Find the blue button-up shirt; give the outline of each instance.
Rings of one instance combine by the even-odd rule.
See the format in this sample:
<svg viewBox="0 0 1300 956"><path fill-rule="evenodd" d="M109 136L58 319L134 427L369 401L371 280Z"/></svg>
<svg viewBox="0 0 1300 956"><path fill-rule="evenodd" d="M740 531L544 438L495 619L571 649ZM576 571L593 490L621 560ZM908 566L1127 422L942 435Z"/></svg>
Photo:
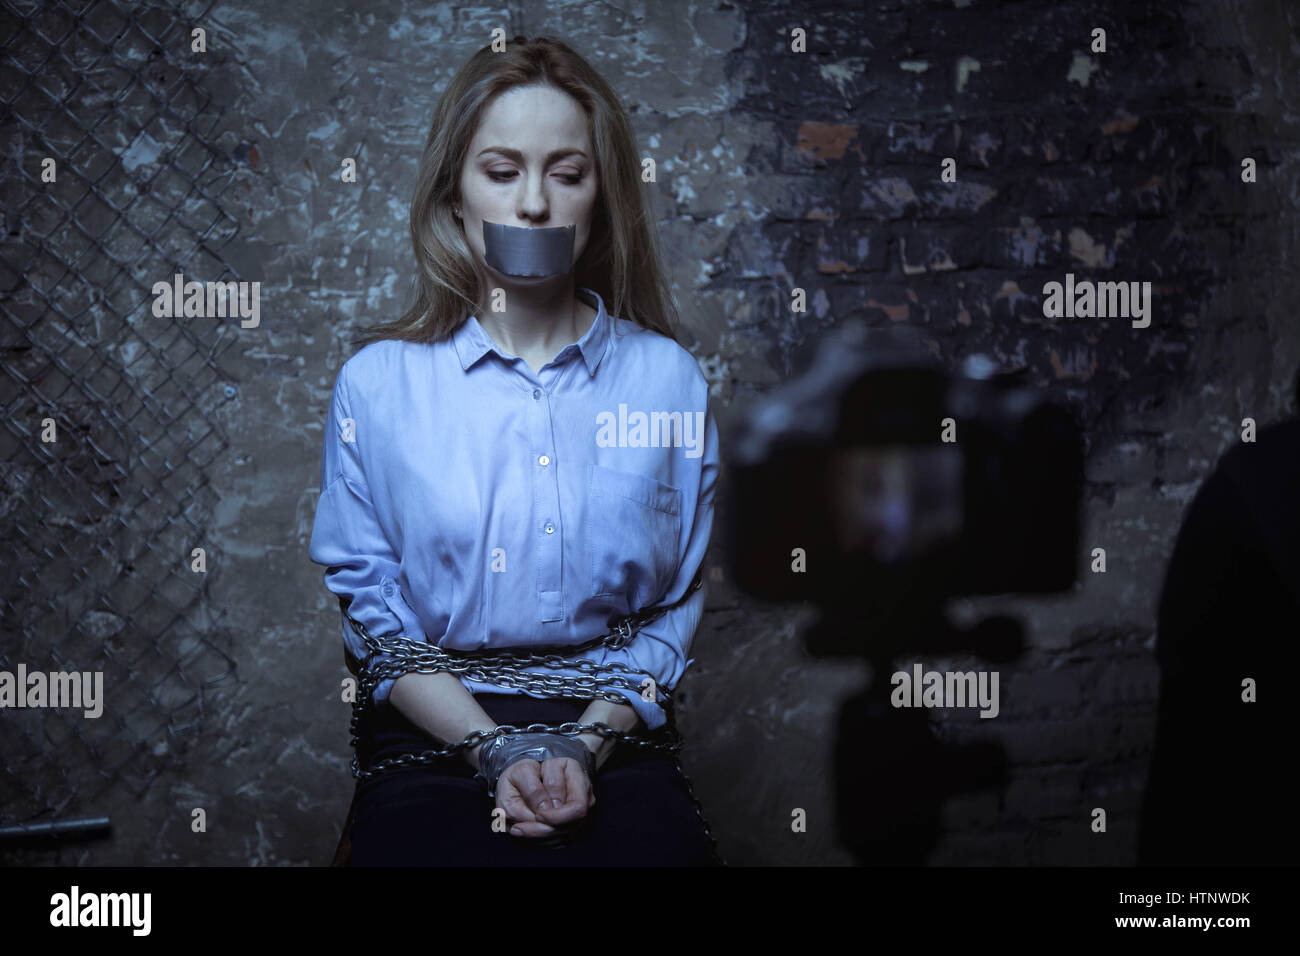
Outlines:
<svg viewBox="0 0 1300 956"><path fill-rule="evenodd" d="M351 599L347 613L377 637L398 636L456 650L577 644L608 633L612 618L681 598L701 566L711 533L719 458L717 428L708 403L708 385L692 355L674 341L625 319L610 317L598 293L579 287L598 313L588 331L535 373L524 360L499 349L473 315L448 339L433 344L381 339L364 347L339 370L328 413L318 503L309 551L331 593ZM687 658L708 592L707 582L689 600L642 627L627 648L587 650L573 657L627 665L632 683L673 689L693 659ZM662 706L631 687L621 691L651 731L666 722ZM341 615L343 640L354 656L365 659L365 645ZM468 692L520 693L517 689L460 678ZM386 702L393 679L376 687L375 703ZM580 674L534 665L528 673Z"/></svg>

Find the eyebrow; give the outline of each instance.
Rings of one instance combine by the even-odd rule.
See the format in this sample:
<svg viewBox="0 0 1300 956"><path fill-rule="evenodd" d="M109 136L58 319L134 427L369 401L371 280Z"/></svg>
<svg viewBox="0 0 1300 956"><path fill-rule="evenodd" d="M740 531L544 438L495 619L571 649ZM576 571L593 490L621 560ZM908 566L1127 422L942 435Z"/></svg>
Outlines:
<svg viewBox="0 0 1300 956"><path fill-rule="evenodd" d="M524 157L523 153L516 149L500 145L486 147L478 153L476 157L489 152L495 152L515 161L523 163ZM574 147L566 147L553 150L545 156L544 164L548 165L557 158L576 154L584 158L588 158L584 152Z"/></svg>

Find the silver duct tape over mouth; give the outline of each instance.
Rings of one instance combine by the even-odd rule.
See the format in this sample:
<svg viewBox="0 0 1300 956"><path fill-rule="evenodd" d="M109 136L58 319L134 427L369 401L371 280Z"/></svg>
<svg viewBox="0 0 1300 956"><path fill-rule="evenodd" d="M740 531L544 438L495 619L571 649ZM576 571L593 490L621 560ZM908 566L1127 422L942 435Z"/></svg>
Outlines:
<svg viewBox="0 0 1300 956"><path fill-rule="evenodd" d="M517 276L548 276L566 274L571 270L576 225L538 228L517 227L483 220L483 233L486 263L501 274Z"/></svg>

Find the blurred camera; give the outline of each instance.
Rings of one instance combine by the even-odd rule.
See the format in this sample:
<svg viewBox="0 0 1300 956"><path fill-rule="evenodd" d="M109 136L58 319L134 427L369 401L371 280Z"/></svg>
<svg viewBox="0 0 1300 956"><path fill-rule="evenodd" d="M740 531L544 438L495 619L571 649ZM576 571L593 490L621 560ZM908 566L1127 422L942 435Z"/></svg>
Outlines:
<svg viewBox="0 0 1300 956"><path fill-rule="evenodd" d="M925 350L890 330L874 330L852 321L823 337L807 369L758 398L732 408L723 444L728 478L728 553L734 581L745 593L767 600L809 600L824 605L889 605L918 586L945 595L1061 591L1075 582L1084 454L1081 431L1071 414L979 356L966 360L956 374L945 371Z"/></svg>

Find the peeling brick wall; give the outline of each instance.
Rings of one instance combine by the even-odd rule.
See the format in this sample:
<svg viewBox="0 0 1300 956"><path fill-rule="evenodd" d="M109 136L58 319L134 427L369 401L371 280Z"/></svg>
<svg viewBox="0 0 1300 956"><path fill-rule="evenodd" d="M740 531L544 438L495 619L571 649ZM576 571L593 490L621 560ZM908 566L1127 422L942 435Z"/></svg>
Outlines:
<svg viewBox="0 0 1300 956"><path fill-rule="evenodd" d="M1298 291L1295 239L1298 86L1289 44L1296 15L1281 4L1162 3L809 3L527 4L509 31L558 35L594 61L631 108L641 150L658 161L657 208L685 334L720 404L784 379L821 332L852 317L915 328L946 364L985 351L1068 405L1084 425L1088 451L1083 551L1106 547L1110 571L1083 575L1076 592L1051 598L961 601L957 614L1000 610L1025 616L1031 651L1004 676L999 720L934 712L937 732L950 741L992 736L1012 763L1009 787L950 801L930 864L1130 864L1155 720L1154 610L1164 565L1186 503L1249 415L1263 424L1283 417L1300 349L1289 293ZM111 806L117 839L62 855L64 863L326 864L351 796L338 609L307 556L327 399L354 327L395 316L409 294L408 201L435 99L451 72L503 22L501 9L375 0L358 13L330 0L291 5L222 0L208 16L209 47L225 52L212 86L226 110L222 143L239 165L241 235L226 252L240 279L263 282L263 323L224 358L241 396L224 410L233 448L209 476L219 495L210 600L236 636L238 679L219 694L185 770L158 779L148 801ZM850 864L833 831L830 751L839 702L870 677L864 665L810 659L798 639L809 610L758 605L716 580L679 699L686 768L731 864ZM1146 330L1119 320L1044 320L1041 287L1072 271L1080 278L1152 281L1155 312ZM1111 812L1105 839L1089 833L1081 808L1102 804ZM209 834L189 832L191 806L209 807ZM342 156L358 157L359 183L338 181ZM1108 53L1089 54L1090 30L1106 28ZM1242 157L1258 160L1259 183L1240 182ZM808 811L809 832L789 832L793 807ZM790 313L794 287L808 290L809 312ZM807 30L808 53L790 53L789 32ZM941 158L957 160L957 183L940 182ZM926 660L927 667L968 669L972 660Z"/></svg>
<svg viewBox="0 0 1300 956"><path fill-rule="evenodd" d="M729 306L700 325L703 352L722 367L718 389L725 397L782 378L818 332L851 316L914 327L949 366L973 352L990 353L1003 369L1027 368L1029 380L1072 409L1087 434L1086 498L1079 587L1060 598L961 600L953 617L1003 611L1025 618L1030 651L1002 674L1002 713L990 722L960 711L933 711L938 737L949 742L997 741L1011 764L1010 784L947 801L929 864L1131 865L1156 716L1155 609L1164 569L1184 508L1221 453L1238 440L1243 416L1270 423L1289 413L1291 381L1300 362L1300 331L1287 303L1296 285L1287 220L1296 207L1294 131L1284 113L1298 91L1286 37L1295 33L1294 15L1263 3L1232 14L1206 3L1170 10L1159 4L874 4L856 12L825 4L751 12L741 56L746 122L725 124L750 176L745 213L709 286ZM705 647L723 647L697 693L721 710L729 736L703 743L695 758L701 780L737 862L823 863L842 859L820 828L788 834L790 807L808 807L810 820L827 820L828 732L845 676L793 649L790 614L760 618L719 596ZM1114 319L1044 319L1041 290L1069 272L1091 280L1151 280L1155 309L1149 329ZM794 25L809 25L809 57L785 55L782 36ZM974 658L928 659L927 670L988 668ZM787 304L793 286L806 288L814 308L792 317ZM1108 572L1092 575L1085 559L1095 546L1107 549ZM1088 810L1107 808L1108 834L1090 833ZM1108 53L1087 53L1095 26L1106 28ZM1256 158L1259 183L1240 182L1240 161ZM940 182L942 158L956 158L958 183ZM726 754L779 754L756 767Z"/></svg>

